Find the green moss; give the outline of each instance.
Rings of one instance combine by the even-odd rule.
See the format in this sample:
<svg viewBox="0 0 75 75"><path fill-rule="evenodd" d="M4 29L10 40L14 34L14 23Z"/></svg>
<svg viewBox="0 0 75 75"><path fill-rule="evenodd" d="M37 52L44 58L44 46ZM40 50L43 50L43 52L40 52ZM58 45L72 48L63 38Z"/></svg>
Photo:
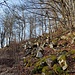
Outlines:
<svg viewBox="0 0 75 75"><path fill-rule="evenodd" d="M52 69L51 71L48 66L45 66L44 68L43 66L42 73L45 73L45 75L55 75L55 73Z"/></svg>
<svg viewBox="0 0 75 75"><path fill-rule="evenodd" d="M49 67L48 66L44 66L46 67L43 67L42 72L46 73L47 72L49 71Z"/></svg>
<svg viewBox="0 0 75 75"><path fill-rule="evenodd" d="M33 71L32 70L32 74L41 73L42 73L42 71L43 67L40 65L36 67L35 67Z"/></svg>
<svg viewBox="0 0 75 75"><path fill-rule="evenodd" d="M33 71L32 69L32 74L34 74L38 73L38 69L36 68L35 67Z"/></svg>
<svg viewBox="0 0 75 75"><path fill-rule="evenodd" d="M37 67L38 71L41 71L43 67L41 65Z"/></svg>
<svg viewBox="0 0 75 75"><path fill-rule="evenodd" d="M39 66L42 62L46 62L46 59L50 57L51 56L47 56L45 57L44 57L40 59L39 59L37 63L35 63L35 67Z"/></svg>
<svg viewBox="0 0 75 75"><path fill-rule="evenodd" d="M39 60L36 64L35 62L35 66L34 64L35 67L33 71L33 73L42 73L42 70L44 72L48 70L49 69L46 62L46 59L50 57L49 56L45 56L47 57L44 57L40 59Z"/></svg>
<svg viewBox="0 0 75 75"><path fill-rule="evenodd" d="M54 70L56 74L61 75L63 72L62 68L57 64L54 64L53 69Z"/></svg>
<svg viewBox="0 0 75 75"><path fill-rule="evenodd" d="M73 54L72 59L74 59L75 62L75 54L74 56Z"/></svg>
<svg viewBox="0 0 75 75"><path fill-rule="evenodd" d="M61 59L66 60L66 56L63 54L64 55L60 55L58 58L58 60L63 60Z"/></svg>
<svg viewBox="0 0 75 75"><path fill-rule="evenodd" d="M54 71L52 70L50 70L49 73L49 75L56 75Z"/></svg>
<svg viewBox="0 0 75 75"><path fill-rule="evenodd" d="M58 38L56 38L52 40L52 43L57 44L58 40Z"/></svg>
<svg viewBox="0 0 75 75"><path fill-rule="evenodd" d="M31 67L32 65L32 64L31 60L26 61L28 62L26 66L27 67Z"/></svg>
<svg viewBox="0 0 75 75"><path fill-rule="evenodd" d="M27 62L25 58L23 60L24 64Z"/></svg>
<svg viewBox="0 0 75 75"><path fill-rule="evenodd" d="M57 67L57 64L54 64L53 69L55 72L56 73L58 74L57 69L58 65Z"/></svg>
<svg viewBox="0 0 75 75"><path fill-rule="evenodd" d="M69 54L75 54L75 50L71 50L70 49Z"/></svg>
<svg viewBox="0 0 75 75"><path fill-rule="evenodd" d="M50 58L52 61L56 59L57 59L56 55L51 55Z"/></svg>

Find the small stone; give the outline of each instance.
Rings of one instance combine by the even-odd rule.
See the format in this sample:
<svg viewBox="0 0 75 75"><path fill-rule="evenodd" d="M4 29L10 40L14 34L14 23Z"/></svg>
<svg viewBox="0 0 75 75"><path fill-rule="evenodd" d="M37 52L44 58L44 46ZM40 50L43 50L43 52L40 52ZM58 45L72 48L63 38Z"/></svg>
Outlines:
<svg viewBox="0 0 75 75"><path fill-rule="evenodd" d="M52 43L49 45L51 49L52 47L53 49L53 44Z"/></svg>
<svg viewBox="0 0 75 75"><path fill-rule="evenodd" d="M25 49L26 49L26 44L22 47Z"/></svg>
<svg viewBox="0 0 75 75"><path fill-rule="evenodd" d="M42 74L43 75L45 75L44 71Z"/></svg>
<svg viewBox="0 0 75 75"><path fill-rule="evenodd" d="M43 54L39 51L38 50L36 57L40 57L39 58L43 57Z"/></svg>
<svg viewBox="0 0 75 75"><path fill-rule="evenodd" d="M65 70L66 70L68 66L66 60L65 56L61 55L58 57L58 62L64 71Z"/></svg>
<svg viewBox="0 0 75 75"><path fill-rule="evenodd" d="M71 44L73 44L75 41L75 36L72 40Z"/></svg>
<svg viewBox="0 0 75 75"><path fill-rule="evenodd" d="M61 36L61 39L68 40L68 37L66 36Z"/></svg>
<svg viewBox="0 0 75 75"><path fill-rule="evenodd" d="M52 61L49 57L47 60L46 58L46 62L50 69L52 66Z"/></svg>
<svg viewBox="0 0 75 75"><path fill-rule="evenodd" d="M73 32L73 35L75 35L75 32Z"/></svg>

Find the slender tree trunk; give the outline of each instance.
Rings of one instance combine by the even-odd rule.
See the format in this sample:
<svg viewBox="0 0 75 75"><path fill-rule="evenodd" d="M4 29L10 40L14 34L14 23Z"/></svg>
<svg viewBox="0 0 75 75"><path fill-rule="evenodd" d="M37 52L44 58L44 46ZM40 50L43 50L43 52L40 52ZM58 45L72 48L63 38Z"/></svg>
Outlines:
<svg viewBox="0 0 75 75"><path fill-rule="evenodd" d="M5 47L4 46L4 45L3 42L4 44L5 32L2 32L1 35L1 48Z"/></svg>
<svg viewBox="0 0 75 75"><path fill-rule="evenodd" d="M52 38L52 34L51 29L50 18L49 21L49 43L50 45Z"/></svg>

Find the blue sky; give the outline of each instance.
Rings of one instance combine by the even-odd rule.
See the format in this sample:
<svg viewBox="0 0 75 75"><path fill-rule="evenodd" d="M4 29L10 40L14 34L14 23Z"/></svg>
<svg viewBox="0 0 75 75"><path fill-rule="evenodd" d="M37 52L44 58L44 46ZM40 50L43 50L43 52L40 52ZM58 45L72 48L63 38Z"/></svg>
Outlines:
<svg viewBox="0 0 75 75"><path fill-rule="evenodd" d="M23 2L20 0L5 0L7 3L9 7L14 4L16 4L16 6L19 2L19 1ZM5 13L4 12L3 10L7 7L3 5L0 5L0 18L1 20L1 16ZM0 0L0 3L4 2L4 0Z"/></svg>

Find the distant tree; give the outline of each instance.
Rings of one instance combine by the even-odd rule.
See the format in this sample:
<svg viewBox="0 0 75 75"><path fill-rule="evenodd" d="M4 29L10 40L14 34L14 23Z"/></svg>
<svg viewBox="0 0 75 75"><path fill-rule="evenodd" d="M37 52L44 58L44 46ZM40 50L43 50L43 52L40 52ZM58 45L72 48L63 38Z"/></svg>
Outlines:
<svg viewBox="0 0 75 75"><path fill-rule="evenodd" d="M30 36L29 34L30 38L32 38L34 37L33 31L35 27L34 21L34 17L32 16L31 16L27 19L29 19L29 26L30 24L29 28Z"/></svg>
<svg viewBox="0 0 75 75"><path fill-rule="evenodd" d="M5 36L5 32L2 31L1 34L1 48L5 47L4 46L4 42Z"/></svg>
<svg viewBox="0 0 75 75"><path fill-rule="evenodd" d="M9 45L11 40L12 42L13 37L13 30L14 20L14 16L12 14L8 13L9 14L6 13L4 17L3 16L3 21L2 22L4 29L6 37L7 35L9 39Z"/></svg>
<svg viewBox="0 0 75 75"><path fill-rule="evenodd" d="M16 31L17 33L16 34L18 33L18 37L19 37L19 42L20 40L22 41L22 40L25 40L26 39L26 17L27 15L25 15L25 10L23 5L16 5L15 8L14 12L16 13L14 15L15 16L15 27L16 27L16 30L18 30ZM18 32L17 31L18 31Z"/></svg>

